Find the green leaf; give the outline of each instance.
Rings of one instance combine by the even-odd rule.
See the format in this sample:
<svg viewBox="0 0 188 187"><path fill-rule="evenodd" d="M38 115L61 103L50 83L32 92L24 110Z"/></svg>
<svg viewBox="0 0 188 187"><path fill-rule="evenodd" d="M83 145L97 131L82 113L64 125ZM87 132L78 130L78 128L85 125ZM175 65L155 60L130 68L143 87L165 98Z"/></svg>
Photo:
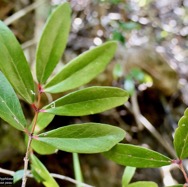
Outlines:
<svg viewBox="0 0 188 187"><path fill-rule="evenodd" d="M177 155L179 159L184 159L188 157L188 109L186 109L184 113L184 116L180 119L178 123L178 127L175 132L174 139L174 147L176 151Z"/></svg>
<svg viewBox="0 0 188 187"><path fill-rule="evenodd" d="M119 164L126 166L130 166L140 168L152 168L159 167L172 164L171 163L171 159L157 152L138 146L131 145L127 144L117 144L117 145L113 147L110 151L103 153L105 157Z"/></svg>
<svg viewBox="0 0 188 187"><path fill-rule="evenodd" d="M107 151L110 149L125 137L125 133L122 129L110 125L93 123L84 123L86 124L81 124L71 125L63 127L47 132L43 133L39 135L38 140L39 141L46 143L55 147L58 149L69 152L80 153L97 153Z"/></svg>
<svg viewBox="0 0 188 187"><path fill-rule="evenodd" d="M13 34L9 29L4 23L0 21L0 69L4 74L12 85L18 94L25 100L30 103L34 102L34 97L33 93L35 92L34 84L30 69L22 50L17 40Z"/></svg>
<svg viewBox="0 0 188 187"><path fill-rule="evenodd" d="M76 181L81 182L83 182L83 177L81 169L79 157L78 153L74 153L72 154L73 156L73 163L74 173ZM76 187L82 187L82 185L78 184L77 183Z"/></svg>
<svg viewBox="0 0 188 187"><path fill-rule="evenodd" d="M71 15L71 11L69 3L64 3L56 8L47 21L37 48L36 59L36 72L39 83L44 84L51 74L55 67L59 61L65 48L67 41L70 28L71 18L70 13Z"/></svg>
<svg viewBox="0 0 188 187"><path fill-rule="evenodd" d="M127 186L130 182L132 178L135 173L136 168L134 167L127 166L124 171L122 179L122 187L127 187Z"/></svg>
<svg viewBox="0 0 188 187"><path fill-rule="evenodd" d="M22 178L24 174L24 170L19 170L15 172L13 176L13 183L15 183L22 179Z"/></svg>
<svg viewBox="0 0 188 187"><path fill-rule="evenodd" d="M44 186L49 187L59 187L59 185L57 183L50 174L46 168L38 158L33 154L31 154L31 165L32 171L35 171L33 172L38 174L37 180L38 178L38 181L40 177L42 180L42 184L43 182Z"/></svg>
<svg viewBox="0 0 188 187"><path fill-rule="evenodd" d="M120 41L123 45L125 42L125 38L121 32L117 30L116 30L114 31L113 31L112 35L112 39L115 40Z"/></svg>
<svg viewBox="0 0 188 187"><path fill-rule="evenodd" d="M42 155L47 155L56 153L58 150L57 148L53 146L43 142L39 141L35 139L34 138L31 145L34 150L38 153Z"/></svg>
<svg viewBox="0 0 188 187"><path fill-rule="evenodd" d="M128 185L127 187L158 187L158 186L155 182L143 181L138 181L140 182L135 182Z"/></svg>
<svg viewBox="0 0 188 187"><path fill-rule="evenodd" d="M92 49L80 55L64 66L62 70L44 87L44 91L46 92L55 93L62 92L79 87L89 82L94 78L100 73L105 70L107 65L110 61L114 55L115 51L116 51L117 43L113 41L109 41L111 42L107 42L102 45Z"/></svg>
<svg viewBox="0 0 188 187"><path fill-rule="evenodd" d="M72 116L80 116L98 113L102 112L123 104L123 103L127 101L128 97L128 93L124 90L118 88L110 87L106 87L94 86L77 91L73 92L62 97L51 103L47 106L43 108L47 113L52 113L57 115Z"/></svg>
<svg viewBox="0 0 188 187"><path fill-rule="evenodd" d="M43 112L39 113L37 120L36 126L35 129L35 133L38 133L48 126L53 119L55 115L54 114L46 113L41 113Z"/></svg>
<svg viewBox="0 0 188 187"><path fill-rule="evenodd" d="M19 130L23 131L25 128L27 123L24 116L18 99L17 96L12 87L4 75L0 71L0 117L11 125Z"/></svg>

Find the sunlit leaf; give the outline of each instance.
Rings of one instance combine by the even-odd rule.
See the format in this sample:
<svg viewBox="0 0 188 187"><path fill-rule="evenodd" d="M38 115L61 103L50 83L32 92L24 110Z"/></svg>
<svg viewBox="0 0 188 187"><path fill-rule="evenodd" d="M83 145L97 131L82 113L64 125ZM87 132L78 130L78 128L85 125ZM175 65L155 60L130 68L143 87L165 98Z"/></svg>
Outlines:
<svg viewBox="0 0 188 187"><path fill-rule="evenodd" d="M63 68L44 88L45 92L56 93L65 91L79 87L89 82L94 78L100 73L105 70L106 67L114 55L115 51L116 51L117 43L113 41L109 41L111 42L107 42L102 45L92 49L84 53L83 53L64 66Z"/></svg>
<svg viewBox="0 0 188 187"><path fill-rule="evenodd" d="M83 124L79 124L71 125L63 127L47 132L40 134L37 141L43 142L47 144L51 145L57 148L57 149L69 152L82 153L97 153L106 151L110 149L125 137L125 133L122 129L110 125L94 123L87 123Z"/></svg>
<svg viewBox="0 0 188 187"><path fill-rule="evenodd" d="M183 159L188 157L188 109L186 109L184 113L184 116L180 119L178 123L178 127L175 132L174 139L174 145L177 155L180 158L178 159Z"/></svg>
<svg viewBox="0 0 188 187"><path fill-rule="evenodd" d="M4 75L0 71L0 117L11 125L19 130L21 130L23 131L26 126L26 122L27 123L23 114L22 109L20 105L19 101L12 87Z"/></svg>
<svg viewBox="0 0 188 187"><path fill-rule="evenodd" d="M37 177L38 181L40 176L41 179L43 180L41 182L45 185L43 186L50 187L59 187L59 185L57 183L50 174L46 168L38 158L33 154L31 156L31 167L33 172L34 170L34 173L37 173L39 177ZM35 174L34 176L36 176Z"/></svg>
<svg viewBox="0 0 188 187"><path fill-rule="evenodd" d="M117 144L117 145L113 147L110 151L103 153L105 157L119 164L126 166L130 166L140 168L152 168L159 167L172 164L171 163L171 159L157 152L138 146L136 146L128 144Z"/></svg>
<svg viewBox="0 0 188 187"><path fill-rule="evenodd" d="M155 182L143 181L138 181L140 182L135 182L128 185L126 186L129 187L158 187L158 186Z"/></svg>
<svg viewBox="0 0 188 187"><path fill-rule="evenodd" d="M64 96L49 104L48 106L44 107L45 112L50 113L57 114L55 115L74 116L80 116L98 113L102 112L115 107L121 105L127 101L128 97L128 93L125 91L121 89L112 87L107 87L93 86L95 87L91 87L76 91Z"/></svg>
<svg viewBox="0 0 188 187"><path fill-rule="evenodd" d="M122 178L122 187L127 187L127 186L130 182L132 178L135 173L136 168L134 167L127 166L124 171Z"/></svg>
<svg viewBox="0 0 188 187"><path fill-rule="evenodd" d="M59 61L65 48L67 41L70 28L71 18L70 14L71 14L70 6L69 3L64 3L56 8L49 18L46 24L41 37L40 40L39 44L37 48L36 59L36 72L39 83L44 84L52 72Z"/></svg>
<svg viewBox="0 0 188 187"><path fill-rule="evenodd" d="M34 84L30 69L22 50L17 40L13 34L9 29L4 23L0 21L0 69L4 74L12 85L18 94L23 97L23 99L30 103L34 102L34 97L33 93L35 92Z"/></svg>

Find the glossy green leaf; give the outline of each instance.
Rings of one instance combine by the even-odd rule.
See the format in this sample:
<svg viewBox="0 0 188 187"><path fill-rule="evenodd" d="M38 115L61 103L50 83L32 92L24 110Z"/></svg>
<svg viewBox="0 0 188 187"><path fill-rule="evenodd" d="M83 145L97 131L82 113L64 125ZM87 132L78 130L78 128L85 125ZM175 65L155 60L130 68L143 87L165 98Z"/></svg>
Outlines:
<svg viewBox="0 0 188 187"><path fill-rule="evenodd" d="M123 103L127 101L128 97L128 93L124 90L118 88L112 87L107 87L93 86L95 87L91 87L76 91L64 96L49 104L48 106L44 107L45 112L50 113L57 114L55 115L74 116L80 116L92 114L99 113L123 104Z"/></svg>
<svg viewBox="0 0 188 187"><path fill-rule="evenodd" d="M115 127L110 125L94 123L84 123L86 124L81 124L71 125L63 127L47 132L40 134L37 140L53 146L60 150L67 151L67 152L84 153L97 153L106 151L110 149L125 137L125 131L117 127Z"/></svg>
<svg viewBox="0 0 188 187"><path fill-rule="evenodd" d="M24 174L24 170L19 170L15 172L13 176L13 183L15 183L22 179L22 178Z"/></svg>
<svg viewBox="0 0 188 187"><path fill-rule="evenodd" d="M175 132L174 139L174 147L176 151L176 153L179 159L184 159L188 157L188 109L186 109L184 113L184 116L180 119L178 123L178 127Z"/></svg>
<svg viewBox="0 0 188 187"><path fill-rule="evenodd" d="M43 186L50 187L59 187L59 185L57 183L50 174L46 168L38 158L33 154L31 156L31 167L33 172L34 170L34 174L36 172L40 177L42 180L41 182L45 185ZM38 180L39 178L39 177L37 178Z"/></svg>
<svg viewBox="0 0 188 187"><path fill-rule="evenodd" d="M138 146L136 146L128 144L117 144L117 145L113 147L110 151L103 153L105 157L119 164L126 166L130 166L140 168L152 168L159 167L172 164L171 163L171 159L157 152Z"/></svg>
<svg viewBox="0 0 188 187"><path fill-rule="evenodd" d="M155 182L143 181L138 181L140 182L135 182L128 185L127 187L158 187L158 186Z"/></svg>
<svg viewBox="0 0 188 187"><path fill-rule="evenodd" d="M56 8L47 21L47 22L44 29L37 48L36 59L36 72L39 83L44 84L51 74L55 67L59 61L65 48L67 41L70 28L71 18L70 13L71 15L71 11L69 3L64 3Z"/></svg>
<svg viewBox="0 0 188 187"><path fill-rule="evenodd" d="M114 55L115 51L116 51L117 43L113 41L109 41L111 42L107 42L102 45L92 49L80 55L64 66L62 70L46 85L44 89L46 92L55 93L61 92L76 88L87 83L97 76L100 73L105 70L107 65L110 61Z"/></svg>
<svg viewBox="0 0 188 187"><path fill-rule="evenodd" d="M46 113L41 113L43 112L39 113L37 120L37 123L35 129L35 133L38 133L48 126L53 119L55 115L54 114Z"/></svg>
<svg viewBox="0 0 188 187"><path fill-rule="evenodd" d="M127 187L127 186L130 182L134 174L135 174L136 168L134 167L127 166L124 171L122 178L122 187Z"/></svg>
<svg viewBox="0 0 188 187"><path fill-rule="evenodd" d="M0 21L0 69L4 74L12 85L18 94L25 100L30 103L34 102L34 97L33 93L35 92L34 84L30 69L22 50L17 40L13 34L9 29L4 23Z"/></svg>
<svg viewBox="0 0 188 187"><path fill-rule="evenodd" d="M19 130L21 130L23 131L26 126L26 122L27 123L23 114L22 109L16 94L13 89L12 87L4 75L0 71L0 117L11 125Z"/></svg>
<svg viewBox="0 0 188 187"><path fill-rule="evenodd" d="M58 150L57 148L44 142L43 142L33 139L31 146L32 146L32 147L35 151L36 152L39 154L43 155L47 155L56 153Z"/></svg>

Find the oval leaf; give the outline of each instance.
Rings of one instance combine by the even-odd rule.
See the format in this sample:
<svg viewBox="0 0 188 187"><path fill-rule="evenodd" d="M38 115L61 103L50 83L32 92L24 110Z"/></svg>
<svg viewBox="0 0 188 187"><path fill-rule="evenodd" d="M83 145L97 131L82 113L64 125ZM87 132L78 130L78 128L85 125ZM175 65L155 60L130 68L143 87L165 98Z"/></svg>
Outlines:
<svg viewBox="0 0 188 187"><path fill-rule="evenodd" d="M16 94L8 81L4 75L0 71L0 117L11 125L19 130L21 130L23 131L26 126L26 121L24 116L18 99Z"/></svg>
<svg viewBox="0 0 188 187"><path fill-rule="evenodd" d="M59 186L55 180L54 179L50 174L46 168L37 157L33 154L31 154L31 164L32 172L34 175L34 177L36 173L38 175L37 177L38 181L41 177L42 181L41 182L45 185L43 186L50 187L59 187Z"/></svg>
<svg viewBox="0 0 188 187"><path fill-rule="evenodd" d="M105 157L119 164L126 166L130 166L140 168L152 168L159 167L172 164L171 163L171 159L157 152L138 146L131 145L127 144L117 144L117 145L113 147L110 151L103 153Z"/></svg>
<svg viewBox="0 0 188 187"><path fill-rule="evenodd" d="M117 127L111 126L111 125L92 123L84 123L86 124L81 124L71 125L63 127L47 132L40 134L38 138L38 141L51 145L57 148L58 149L69 152L80 153L97 153L106 151L110 149L125 137L125 131Z"/></svg>
<svg viewBox="0 0 188 187"><path fill-rule="evenodd" d="M71 15L71 10L69 4L70 3L64 3L56 8L56 10L52 13L47 22L43 31L39 44L37 48L36 59L36 72L39 83L44 84L52 72L59 61L65 48L67 41L70 28L71 18L70 13Z"/></svg>
<svg viewBox="0 0 188 187"><path fill-rule="evenodd" d="M79 87L89 82L105 69L107 65L113 57L116 50L117 44L116 42L110 41L100 46L90 50L82 54L64 66L62 70L45 86L44 91L52 93L56 93L65 91Z"/></svg>
<svg viewBox="0 0 188 187"><path fill-rule="evenodd" d="M158 187L158 186L155 182L143 181L138 181L140 182L135 182L128 185L127 187Z"/></svg>
<svg viewBox="0 0 188 187"><path fill-rule="evenodd" d="M185 113L184 111L184 116L180 119L178 123L178 127L175 132L174 139L174 145L177 155L179 158L180 159L184 159L188 157L188 109L186 109Z"/></svg>
<svg viewBox="0 0 188 187"><path fill-rule="evenodd" d="M49 104L48 106L44 107L45 112L50 113L57 114L55 115L74 116L80 116L98 113L102 112L123 104L123 103L127 101L128 97L128 93L124 90L118 88L110 87L105 87L95 86L76 91L71 93Z"/></svg>
<svg viewBox="0 0 188 187"><path fill-rule="evenodd" d="M4 23L0 21L0 69L4 74L12 85L18 94L23 97L23 99L30 103L34 102L34 96L33 94L35 90L34 88L34 84L30 69L22 50L17 40L13 34L9 29Z"/></svg>

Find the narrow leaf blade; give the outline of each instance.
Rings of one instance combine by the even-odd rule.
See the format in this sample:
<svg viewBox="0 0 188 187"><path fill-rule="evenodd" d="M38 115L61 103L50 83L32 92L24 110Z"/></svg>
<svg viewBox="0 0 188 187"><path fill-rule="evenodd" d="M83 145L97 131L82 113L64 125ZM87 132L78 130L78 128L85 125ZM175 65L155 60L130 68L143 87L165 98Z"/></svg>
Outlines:
<svg viewBox="0 0 188 187"><path fill-rule="evenodd" d="M34 88L34 84L30 69L23 52L17 40L13 34L9 29L4 23L0 21L0 69L4 74L12 85L18 94L25 100L31 104L34 100L34 95L32 94L35 90Z"/></svg>
<svg viewBox="0 0 188 187"><path fill-rule="evenodd" d="M79 87L89 82L94 78L100 73L105 70L106 67L114 55L115 51L116 51L117 43L113 41L109 41L111 42L107 42L102 45L88 51L80 55L64 66L62 70L46 85L44 89L46 92L55 93L62 92Z"/></svg>
<svg viewBox="0 0 188 187"><path fill-rule="evenodd" d="M57 115L72 116L80 116L98 113L102 112L123 104L128 100L128 93L124 90L117 88L111 87L107 87L93 86L95 87L90 87L85 89L73 92L49 104L48 106L44 107L45 112L50 113Z"/></svg>
<svg viewBox="0 0 188 187"><path fill-rule="evenodd" d="M38 158L33 154L31 156L31 164L32 170L33 170L41 177L42 181L43 184L47 187L59 187L59 185L57 183L50 174L46 168Z"/></svg>
<svg viewBox="0 0 188 187"><path fill-rule="evenodd" d="M41 37L39 44L37 48L36 59L36 72L39 83L44 84L51 74L55 67L59 61L65 48L67 41L70 28L71 18L70 13L71 15L71 11L69 3L64 3L56 8L49 18L46 24Z"/></svg>
<svg viewBox="0 0 188 187"><path fill-rule="evenodd" d="M174 139L174 145L177 155L179 158L180 159L184 159L188 157L188 109L186 109L184 113L184 116L180 119L178 123L178 127L175 132Z"/></svg>
<svg viewBox="0 0 188 187"><path fill-rule="evenodd" d="M0 71L0 117L11 125L19 130L23 131L26 126L26 121L24 116L18 99L17 96L12 87L4 75Z"/></svg>
<svg viewBox="0 0 188 187"><path fill-rule="evenodd" d="M128 185L127 187L158 187L158 186L155 182L143 181L138 181L140 182L135 182Z"/></svg>
<svg viewBox="0 0 188 187"><path fill-rule="evenodd" d="M159 167L172 164L171 163L171 159L157 152L138 146L131 145L127 144L117 144L117 145L113 147L110 151L103 153L104 156L109 159L119 164L126 166L130 166L140 168L152 168Z"/></svg>
<svg viewBox="0 0 188 187"><path fill-rule="evenodd" d="M43 112L39 113L37 120L36 126L35 129L35 133L38 133L47 127L53 119L55 115L54 114L46 113L41 113Z"/></svg>
<svg viewBox="0 0 188 187"><path fill-rule="evenodd" d="M76 153L97 153L106 151L110 149L119 142L125 137L125 133L122 129L110 125L94 123L84 123L86 124L81 124L71 125L63 127L47 132L43 133L39 135L38 141L40 141L53 146L60 150Z"/></svg>
<svg viewBox="0 0 188 187"><path fill-rule="evenodd" d="M130 182L134 174L135 174L136 168L134 167L127 166L124 171L122 179L122 187L127 187L127 186Z"/></svg>

